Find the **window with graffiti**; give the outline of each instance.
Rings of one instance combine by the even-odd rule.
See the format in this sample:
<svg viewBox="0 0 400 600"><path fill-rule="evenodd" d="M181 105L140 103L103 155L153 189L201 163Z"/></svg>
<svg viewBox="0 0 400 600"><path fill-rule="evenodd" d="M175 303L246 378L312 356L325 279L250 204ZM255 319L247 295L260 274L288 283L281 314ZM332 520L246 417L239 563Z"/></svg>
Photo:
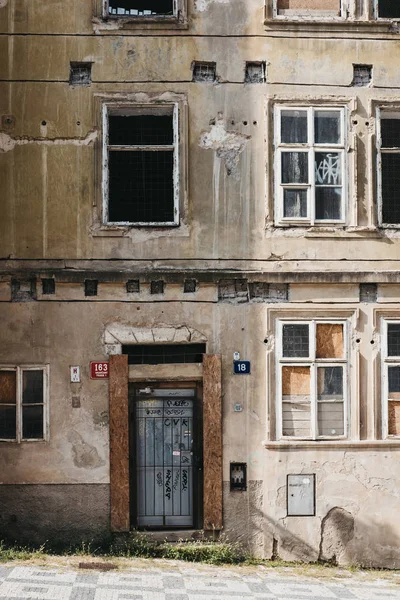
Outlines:
<svg viewBox="0 0 400 600"><path fill-rule="evenodd" d="M275 111L275 180L276 184L275 195L276 201L275 220L280 224L343 224L345 220L345 146L344 107L306 107L278 106Z"/></svg>

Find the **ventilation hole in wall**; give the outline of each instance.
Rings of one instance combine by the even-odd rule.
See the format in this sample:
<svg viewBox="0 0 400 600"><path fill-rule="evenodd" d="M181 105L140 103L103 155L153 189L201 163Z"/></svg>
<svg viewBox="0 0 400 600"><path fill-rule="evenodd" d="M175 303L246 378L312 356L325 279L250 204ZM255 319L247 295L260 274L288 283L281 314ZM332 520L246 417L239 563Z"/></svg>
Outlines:
<svg viewBox="0 0 400 600"><path fill-rule="evenodd" d="M184 293L195 293L197 288L197 283L195 279L185 279L184 282Z"/></svg>
<svg viewBox="0 0 400 600"><path fill-rule="evenodd" d="M370 85L372 81L372 65L353 65L353 76L352 87L366 87Z"/></svg>
<svg viewBox="0 0 400 600"><path fill-rule="evenodd" d="M128 280L126 284L126 289L127 293L139 293L140 291L140 284L139 280Z"/></svg>
<svg viewBox="0 0 400 600"><path fill-rule="evenodd" d="M42 279L42 291L43 295L46 295L55 294L55 280L51 278L47 279Z"/></svg>
<svg viewBox="0 0 400 600"><path fill-rule="evenodd" d="M164 292L164 281L160 280L156 281L151 281L150 292L152 294L163 294Z"/></svg>
<svg viewBox="0 0 400 600"><path fill-rule="evenodd" d="M246 62L245 73L245 83L265 83L266 79L266 63L261 61L262 62Z"/></svg>
<svg viewBox="0 0 400 600"><path fill-rule="evenodd" d="M362 283L364 284L360 284L360 302L369 303L375 303L377 300L377 284L371 283Z"/></svg>
<svg viewBox="0 0 400 600"><path fill-rule="evenodd" d="M92 63L82 62L70 62L70 73L69 84L73 86L83 85L87 86L91 85L91 75Z"/></svg>
<svg viewBox="0 0 400 600"><path fill-rule="evenodd" d="M47 124L47 123L44 119L41 124L43 125L41 126L46 126Z"/></svg>
<svg viewBox="0 0 400 600"><path fill-rule="evenodd" d="M98 292L98 281L96 280L85 280L85 296L97 296Z"/></svg>
<svg viewBox="0 0 400 600"><path fill-rule="evenodd" d="M200 82L212 82L216 81L216 62L195 62L193 66L193 81Z"/></svg>
<svg viewBox="0 0 400 600"><path fill-rule="evenodd" d="M247 121L243 121L243 125L246 126L248 125L248 122Z"/></svg>

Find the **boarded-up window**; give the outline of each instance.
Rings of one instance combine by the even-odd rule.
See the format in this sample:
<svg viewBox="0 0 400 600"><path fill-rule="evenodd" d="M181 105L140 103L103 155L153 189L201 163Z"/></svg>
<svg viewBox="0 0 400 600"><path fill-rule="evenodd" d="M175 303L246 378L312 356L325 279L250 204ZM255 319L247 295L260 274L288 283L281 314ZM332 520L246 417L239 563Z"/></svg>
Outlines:
<svg viewBox="0 0 400 600"><path fill-rule="evenodd" d="M400 366L388 366L388 392L389 390L388 399L389 403L388 410L388 431L389 435L400 435Z"/></svg>
<svg viewBox="0 0 400 600"><path fill-rule="evenodd" d="M316 358L335 359L343 358L344 351L343 338L343 324L333 324L319 323L317 326L317 332L316 341L317 347L316 354Z"/></svg>
<svg viewBox="0 0 400 600"><path fill-rule="evenodd" d="M277 9L279 15L296 16L304 16L308 15L313 16L341 16L341 0L277 0Z"/></svg>
<svg viewBox="0 0 400 600"><path fill-rule="evenodd" d="M310 395L310 367L284 366L282 369L282 423L284 436L307 437L311 436L310 421L311 412Z"/></svg>
<svg viewBox="0 0 400 600"><path fill-rule="evenodd" d="M20 441L25 440L40 440L45 438L45 403L46 399L45 388L45 369L41 368L35 369L25 369L17 367L12 370L0 370L0 439Z"/></svg>
<svg viewBox="0 0 400 600"><path fill-rule="evenodd" d="M281 323L279 330L281 338L280 351L280 388L281 410L281 423L278 423L278 433L285 437L307 438L312 439L342 436L346 435L347 410L346 395L347 365L344 322L312 322Z"/></svg>

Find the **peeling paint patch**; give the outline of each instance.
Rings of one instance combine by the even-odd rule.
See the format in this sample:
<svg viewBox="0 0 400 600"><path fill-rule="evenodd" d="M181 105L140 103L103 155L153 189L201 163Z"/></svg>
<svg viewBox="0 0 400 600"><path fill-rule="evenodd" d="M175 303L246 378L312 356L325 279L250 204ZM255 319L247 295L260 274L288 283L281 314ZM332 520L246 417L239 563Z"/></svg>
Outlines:
<svg viewBox="0 0 400 600"><path fill-rule="evenodd" d="M71 431L68 437L68 441L72 444L72 451L73 461L76 467L81 468L87 468L91 469L98 468L105 465L105 460L100 457L96 447L89 445L77 431Z"/></svg>
<svg viewBox="0 0 400 600"><path fill-rule="evenodd" d="M215 123L211 128L209 132L202 132L199 144L201 148L215 150L216 156L224 161L228 175L235 173L239 160L239 156L244 150L251 136L225 130L223 115L219 115Z"/></svg>
<svg viewBox="0 0 400 600"><path fill-rule="evenodd" d="M221 4L228 4L230 0L196 0L195 3L195 10L199 11L200 12L205 12L213 2Z"/></svg>
<svg viewBox="0 0 400 600"><path fill-rule="evenodd" d="M92 131L84 138L56 138L52 139L40 138L14 138L4 132L0 132L0 152L8 152L14 150L15 147L29 144L44 145L48 146L59 145L64 145L87 146L93 143L97 139L98 133L97 131Z"/></svg>

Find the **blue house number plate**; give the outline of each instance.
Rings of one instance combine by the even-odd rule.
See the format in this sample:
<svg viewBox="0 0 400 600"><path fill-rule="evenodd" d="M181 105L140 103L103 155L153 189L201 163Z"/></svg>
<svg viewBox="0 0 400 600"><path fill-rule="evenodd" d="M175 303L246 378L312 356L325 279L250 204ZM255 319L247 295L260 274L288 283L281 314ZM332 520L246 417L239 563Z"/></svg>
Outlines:
<svg viewBox="0 0 400 600"><path fill-rule="evenodd" d="M233 361L234 373L235 374L250 374L251 370L251 365L250 361Z"/></svg>

